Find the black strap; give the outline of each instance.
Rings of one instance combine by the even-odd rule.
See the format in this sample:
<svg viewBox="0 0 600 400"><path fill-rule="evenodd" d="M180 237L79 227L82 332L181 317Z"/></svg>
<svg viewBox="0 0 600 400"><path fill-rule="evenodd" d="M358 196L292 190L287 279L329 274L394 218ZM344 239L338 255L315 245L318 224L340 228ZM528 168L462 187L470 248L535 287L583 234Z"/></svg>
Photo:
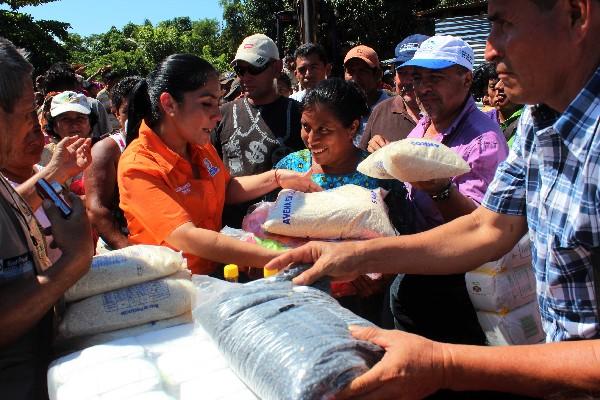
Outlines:
<svg viewBox="0 0 600 400"><path fill-rule="evenodd" d="M503 131L503 133L507 141L511 139L515 132L518 125L519 119L520 118L517 118L509 124Z"/></svg>

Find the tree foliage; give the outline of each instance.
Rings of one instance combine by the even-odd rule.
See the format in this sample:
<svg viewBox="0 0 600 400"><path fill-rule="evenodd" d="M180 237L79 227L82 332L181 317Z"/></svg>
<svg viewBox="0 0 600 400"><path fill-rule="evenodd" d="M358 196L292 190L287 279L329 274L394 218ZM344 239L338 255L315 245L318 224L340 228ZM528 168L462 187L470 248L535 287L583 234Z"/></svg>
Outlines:
<svg viewBox="0 0 600 400"><path fill-rule="evenodd" d="M126 75L138 74L144 76L148 73L162 60L170 54L179 53L189 53L197 55L212 63L219 70L226 70L228 66L221 45L221 31L218 21L213 19L205 19L194 21L187 17L181 17L160 22L155 27L148 19L142 26L130 23L119 29L112 27L108 32L83 38L75 34L70 34L65 44L70 56L69 61L86 65L86 72L91 74L104 65L111 65L114 71Z"/></svg>
<svg viewBox="0 0 600 400"><path fill-rule="evenodd" d="M58 0L0 0L0 4L4 4L8 5L11 9L12 11L16 11L20 8L27 6L36 6L41 4L53 2Z"/></svg>
<svg viewBox="0 0 600 400"><path fill-rule="evenodd" d="M392 56L396 44L404 37L420 29L413 13L415 0L318 0L316 4L317 19L316 24L318 41L325 47L334 61L339 65L344 54L351 47L357 44L366 44L375 48L382 59ZM225 25L223 32L231 56L243 38L251 33L264 33L275 39L276 35L276 23L274 14L279 11L289 10L294 11L300 16L302 0L276 0L268 2L259 0L221 0ZM281 49L290 54L300 44L300 31L298 23L285 27L283 41L280 45Z"/></svg>
<svg viewBox="0 0 600 400"><path fill-rule="evenodd" d="M29 60L33 64L35 69L34 73L38 74L44 71L52 64L59 61L64 61L68 56L66 49L61 45L60 40L64 40L68 37L67 29L71 26L67 23L49 20L34 20L31 15L12 11L0 10L0 36L4 37L12 41L16 46L24 48L29 52Z"/></svg>
<svg viewBox="0 0 600 400"><path fill-rule="evenodd" d="M31 59L38 73L54 62L63 61L84 64L89 75L105 65L111 65L118 73L146 75L159 62L170 54L181 52L196 54L206 59L221 71L230 69L228 64L243 38L253 33L264 33L275 39L277 35L276 12L288 10L301 17L302 0L219 0L223 13L223 26L215 19L192 20L188 17L173 18L154 25L148 20L139 25L129 23L121 29L113 27L105 33L85 37L67 33L68 24L55 21L34 21L31 16L14 11L24 6L41 4L57 0L0 0L0 4L7 4L13 11L0 11L0 35L7 37L19 46L27 48L32 54ZM381 59L392 57L395 44L408 34L425 30L414 17L414 9L470 0L315 0L317 17L316 24L318 41L325 47L338 68L346 51L356 44L366 44L376 49ZM287 54L291 53L301 44L299 23L295 22L282 27L280 49Z"/></svg>

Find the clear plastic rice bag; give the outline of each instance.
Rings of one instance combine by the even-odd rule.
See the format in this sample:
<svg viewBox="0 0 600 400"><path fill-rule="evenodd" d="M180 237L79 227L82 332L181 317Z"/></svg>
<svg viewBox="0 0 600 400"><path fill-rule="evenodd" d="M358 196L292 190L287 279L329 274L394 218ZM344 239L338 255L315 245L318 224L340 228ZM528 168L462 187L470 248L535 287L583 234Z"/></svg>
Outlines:
<svg viewBox="0 0 600 400"><path fill-rule="evenodd" d="M193 280L198 290L198 304L194 311L194 319L209 333L236 373L255 394L264 400L286 399L293 400L327 399L332 397L352 380L365 372L383 357L383 351L380 347L368 342L356 340L349 334L348 325L372 326L372 324L340 306L338 302L326 293L314 287L292 285L290 279L299 272L300 268L271 277L244 284L231 283L204 276L194 276ZM322 281L320 287L328 289L329 281Z"/></svg>

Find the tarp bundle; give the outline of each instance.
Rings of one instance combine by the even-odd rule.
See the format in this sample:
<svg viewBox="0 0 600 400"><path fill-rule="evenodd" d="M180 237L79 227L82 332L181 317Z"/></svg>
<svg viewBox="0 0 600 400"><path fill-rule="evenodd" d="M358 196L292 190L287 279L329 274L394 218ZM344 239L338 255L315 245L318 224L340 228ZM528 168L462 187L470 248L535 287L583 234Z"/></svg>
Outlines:
<svg viewBox="0 0 600 400"><path fill-rule="evenodd" d="M280 399L285 392L285 399L300 400L329 398L343 388L353 379L364 373L383 356L382 349L368 342L356 340L349 334L348 325L372 326L372 324L340 306L333 298L319 289L303 286L294 286L289 280L293 274L287 273L245 284L228 283L204 276L194 276L193 280L198 289L198 304L194 312L194 318L211 336L238 376L263 400Z"/></svg>

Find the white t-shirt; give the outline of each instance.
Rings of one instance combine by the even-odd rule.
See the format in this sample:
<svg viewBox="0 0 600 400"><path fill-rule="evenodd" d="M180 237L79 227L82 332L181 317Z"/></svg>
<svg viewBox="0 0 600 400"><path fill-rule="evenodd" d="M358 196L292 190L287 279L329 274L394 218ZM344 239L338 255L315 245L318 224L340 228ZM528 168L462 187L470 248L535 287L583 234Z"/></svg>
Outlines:
<svg viewBox="0 0 600 400"><path fill-rule="evenodd" d="M302 102L304 97L305 97L307 90L305 89L300 91L299 91L292 94L289 97L299 102Z"/></svg>

